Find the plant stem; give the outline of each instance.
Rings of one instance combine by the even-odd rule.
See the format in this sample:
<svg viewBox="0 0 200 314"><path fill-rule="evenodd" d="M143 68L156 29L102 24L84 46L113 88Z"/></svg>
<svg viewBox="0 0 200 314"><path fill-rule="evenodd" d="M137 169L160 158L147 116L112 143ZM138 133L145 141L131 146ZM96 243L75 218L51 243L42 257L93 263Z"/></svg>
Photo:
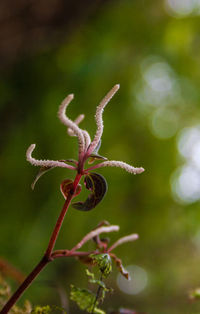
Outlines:
<svg viewBox="0 0 200 314"><path fill-rule="evenodd" d="M52 251L55 245L56 240L58 236L60 229L68 208L72 199L73 196L74 195L69 193L69 194L65 202L62 210L59 216L52 234L46 251L45 254L48 258L50 258Z"/></svg>
<svg viewBox="0 0 200 314"><path fill-rule="evenodd" d="M96 295L96 296L93 306L91 314L93 314L97 303L98 299L99 298L102 287L99 285ZM101 282L102 280L102 275L101 273L100 280Z"/></svg>
<svg viewBox="0 0 200 314"><path fill-rule="evenodd" d="M50 261L44 256L42 259L28 276L8 301L3 308L0 313L3 314L7 314L8 312L17 301L19 298L24 292L32 282L46 265Z"/></svg>
<svg viewBox="0 0 200 314"><path fill-rule="evenodd" d="M49 242L48 247L45 254L48 258L50 258L52 251L54 247L60 230L65 216L70 204L74 194L78 185L82 175L78 173L75 178L74 180L73 187L73 191L70 191L64 204L63 208L57 221L54 229Z"/></svg>
<svg viewBox="0 0 200 314"><path fill-rule="evenodd" d="M77 187L82 176L82 174L78 173L77 174L73 183L73 189L68 195L61 212L59 216L53 231L46 251L43 257L33 270L26 278L24 281L16 291L11 297L0 312L0 314L7 314L12 307L33 281L47 264L48 263L54 259L51 259L51 255L57 239L60 230L65 216L70 204Z"/></svg>

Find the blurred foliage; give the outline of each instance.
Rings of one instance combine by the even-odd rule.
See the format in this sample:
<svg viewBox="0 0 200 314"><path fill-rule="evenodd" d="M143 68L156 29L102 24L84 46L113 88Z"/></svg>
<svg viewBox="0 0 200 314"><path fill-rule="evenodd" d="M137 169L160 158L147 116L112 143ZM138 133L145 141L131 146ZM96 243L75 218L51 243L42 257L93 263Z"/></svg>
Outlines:
<svg viewBox="0 0 200 314"><path fill-rule="evenodd" d="M40 307L40 306L35 307L34 312L33 310L33 314L47 314L51 312L51 310L50 306L47 305L47 306Z"/></svg>
<svg viewBox="0 0 200 314"><path fill-rule="evenodd" d="M0 145L1 177L0 255L25 273L29 272L38 261L47 246L48 240L64 200L59 190L60 183L65 179L74 179L70 170L55 169L42 177L32 192L30 186L38 170L28 164L25 159L25 151L32 142L37 144L35 154L36 158L57 159L76 158L77 148L76 139L67 136L66 131L57 118L57 110L60 103L68 93L75 93L75 98L68 109L69 117L76 118L79 113L83 113L87 116L81 125L94 135L95 129L94 115L96 106L109 89L116 83L121 83L121 88L106 108L104 114L104 131L100 154L110 159L127 161L135 166L143 166L146 170L143 174L136 176L130 175L121 169L107 168L98 171L105 176L108 183L108 191L104 200L92 212L80 212L70 208L65 220L56 248L69 249L100 220L105 219L120 225L122 234L137 232L141 237L128 251L126 244L116 252L119 257L123 257L125 266L132 264L140 266L147 272L148 280L146 288L136 295L131 296L120 291L116 283L116 274L112 273L111 280L116 292L106 301L111 308L128 307L152 314L200 313L200 302L188 302L188 292L199 286L200 280L199 268L200 258L200 214L198 197L189 201L181 200L172 189L177 172L186 163L186 159L180 153L178 147L180 132L187 127L193 127L199 125L200 103L200 49L199 40L200 22L199 11L182 10L180 14L176 14L166 5L167 1L128 0L108 1L80 26L78 18L70 32L63 30L62 41L51 43L50 37L47 44L36 50L21 52L12 64L1 71L0 78L1 141ZM69 286L72 282L78 286L85 282L82 266L70 259L61 259L49 265L40 275L24 296L34 304L57 304L68 309ZM76 308L70 302L70 313L78 313ZM187 179L188 191L194 186L193 181ZM63 295L59 290L67 286L67 294ZM87 196L83 190L80 195L80 200ZM66 19L69 14L73 16L72 12L66 12ZM14 288L16 284L11 282Z"/></svg>
<svg viewBox="0 0 200 314"><path fill-rule="evenodd" d="M0 278L0 303L1 309L2 307L11 295L11 291L10 287L3 277L1 275ZM8 313L13 314L28 314L32 312L32 307L29 301L26 300L24 303L25 304L21 307L14 305L10 312Z"/></svg>
<svg viewBox="0 0 200 314"><path fill-rule="evenodd" d="M96 297L91 291L85 289L81 289L71 285L70 299L75 302L76 302L77 306L82 310L86 310L89 313L94 313L105 314L105 312L95 306L94 308L94 305ZM98 305L97 301L96 304L97 305Z"/></svg>
<svg viewBox="0 0 200 314"><path fill-rule="evenodd" d="M199 299L200 297L200 289L199 288L195 288L197 289L192 290L189 295L190 299L195 300L195 299Z"/></svg>
<svg viewBox="0 0 200 314"><path fill-rule="evenodd" d="M111 288L107 288L106 285L102 279L108 277L110 273L112 270L112 265L111 260L107 254L98 254L100 255L92 256L92 257L95 262L96 262L101 273L101 277L100 279L96 279L94 273L89 271L90 270L86 269L86 273L88 277L88 282L94 285L95 284L98 288L96 294L90 290L81 288L78 288L73 285L70 286L71 289L70 294L70 299L76 302L77 305L80 309L85 310L89 313L94 313L105 314L104 310L101 309L97 307L100 302L101 305L104 301L107 292L111 292L112 290Z"/></svg>

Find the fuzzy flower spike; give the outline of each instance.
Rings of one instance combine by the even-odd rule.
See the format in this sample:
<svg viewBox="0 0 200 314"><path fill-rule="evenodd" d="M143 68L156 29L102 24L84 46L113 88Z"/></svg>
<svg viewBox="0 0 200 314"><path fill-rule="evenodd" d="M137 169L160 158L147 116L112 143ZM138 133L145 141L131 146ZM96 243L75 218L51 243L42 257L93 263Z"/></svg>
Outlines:
<svg viewBox="0 0 200 314"><path fill-rule="evenodd" d="M90 146L88 150L88 155L94 151L98 145L101 139L103 132L103 126L104 128L103 121L103 117L102 119L104 109L107 104L119 89L120 87L119 83L118 85L117 83L108 93L103 99L97 107L95 117L96 122L97 126L97 130L93 141Z"/></svg>
<svg viewBox="0 0 200 314"><path fill-rule="evenodd" d="M103 132L103 126L104 128L103 121L103 113L104 109L107 104L119 89L121 85L117 84L108 92L108 93L97 107L95 118L97 126L97 130L93 141L90 145L87 152L87 158L91 153L95 151L98 146L99 142L100 143ZM126 170L127 172L135 174L139 174L143 172L145 168L139 167L141 168L136 168L126 163L125 162L112 160L113 161L105 161L94 166L89 168L88 170L93 170L101 167L105 167L109 166L114 167L119 167Z"/></svg>
<svg viewBox="0 0 200 314"><path fill-rule="evenodd" d="M113 167L119 167L125 170L130 173L139 174L145 170L142 167L136 168L124 162L112 160L110 161L106 158L98 155L98 150L100 146L102 134L103 134L103 112L105 107L121 86L117 83L107 94L100 103L97 107L95 117L97 128L93 141L92 142L90 136L87 131L80 128L79 125L84 118L83 114L80 115L73 121L67 116L66 111L68 106L73 99L75 95L70 94L64 99L59 108L58 112L58 116L61 122L67 127L67 131L69 135L77 137L78 141L78 161L73 160L69 159L65 160L59 160L55 161L51 160L38 160L31 156L35 148L35 144L30 145L26 153L26 158L32 165L36 166L40 166L41 168L34 182L34 184L43 173L52 168L59 167L66 168L72 170L76 170L79 174L83 175L87 175L91 171L98 168L110 166ZM91 163L96 160L100 160L103 161L86 169L84 167L86 160ZM70 163L74 163L74 165L68 164Z"/></svg>

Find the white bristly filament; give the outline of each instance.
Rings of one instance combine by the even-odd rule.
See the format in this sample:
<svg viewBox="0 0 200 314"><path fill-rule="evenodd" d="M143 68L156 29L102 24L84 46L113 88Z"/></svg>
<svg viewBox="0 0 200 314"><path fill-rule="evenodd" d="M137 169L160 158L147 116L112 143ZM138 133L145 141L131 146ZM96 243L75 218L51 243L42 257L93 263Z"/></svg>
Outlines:
<svg viewBox="0 0 200 314"><path fill-rule="evenodd" d="M130 173L135 174L139 174L143 172L144 172L144 168L140 167L141 168L136 168L124 162L120 161L116 161L112 160L113 161L106 161L98 164L87 169L87 171L93 170L98 168L110 166L111 167L119 167L125 170Z"/></svg>
<svg viewBox="0 0 200 314"><path fill-rule="evenodd" d="M132 235L125 236L117 240L108 250L108 252L109 252L113 250L118 246L128 242L132 242L138 239L139 238L138 234L130 234Z"/></svg>
<svg viewBox="0 0 200 314"><path fill-rule="evenodd" d="M83 153L84 152L85 144L84 136L81 129L76 125L76 123L69 119L66 115L66 109L69 104L74 97L74 96L75 95L71 94L64 99L59 108L58 115L59 118L61 122L69 128L74 132L78 139L79 147L79 154Z"/></svg>
<svg viewBox="0 0 200 314"><path fill-rule="evenodd" d="M102 233L107 233L117 231L119 231L119 226L117 225L111 225L109 226L103 226L98 228L94 230L93 230L84 237L83 238L71 251L75 251L81 248L84 244L98 235L100 235Z"/></svg>
<svg viewBox="0 0 200 314"><path fill-rule="evenodd" d="M119 83L118 85L117 83L108 93L103 99L97 107L95 117L97 128L96 133L94 139L91 144L88 151L88 155L92 153L94 151L100 140L103 132L103 121L102 117L104 108L111 99L113 97L120 87Z"/></svg>
<svg viewBox="0 0 200 314"><path fill-rule="evenodd" d="M72 170L76 170L76 168L72 166L60 161L46 160L38 160L33 157L32 158L32 153L36 146L35 144L31 144L27 150L26 154L26 158L28 162L35 166L46 167L58 167L67 168Z"/></svg>

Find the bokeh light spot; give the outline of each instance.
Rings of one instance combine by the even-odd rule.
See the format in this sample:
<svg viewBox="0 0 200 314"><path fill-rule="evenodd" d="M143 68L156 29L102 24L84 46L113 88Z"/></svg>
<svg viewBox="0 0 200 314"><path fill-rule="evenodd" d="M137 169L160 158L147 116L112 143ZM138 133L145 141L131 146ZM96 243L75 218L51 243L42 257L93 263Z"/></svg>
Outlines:
<svg viewBox="0 0 200 314"><path fill-rule="evenodd" d="M131 278L129 281L122 276L120 273L117 278L117 282L119 289L123 292L127 294L134 295L138 294L144 290L147 285L148 279L147 272L142 268L138 266L134 265L130 265L126 267L126 269L129 273Z"/></svg>
<svg viewBox="0 0 200 314"><path fill-rule="evenodd" d="M164 61L161 57L157 56L149 56L145 58L141 64L141 79L137 85L136 96L139 102L143 104L148 105L155 107L166 105L173 103L177 96L177 91L179 91L177 84L177 80L175 74L173 70L168 63Z"/></svg>
<svg viewBox="0 0 200 314"><path fill-rule="evenodd" d="M169 67L166 63L162 62L156 62L148 67L144 73L144 77L147 83L152 89L152 90L163 93L167 93L171 90L172 86L171 78L170 77L169 72L170 68Z"/></svg>
<svg viewBox="0 0 200 314"><path fill-rule="evenodd" d="M179 17L183 17L191 14L198 13L200 4L198 0L166 0L166 8L169 14L173 16Z"/></svg>
<svg viewBox="0 0 200 314"><path fill-rule="evenodd" d="M200 169L200 125L188 128L184 128L180 133L179 137L178 138L178 149L180 154L189 162L199 169Z"/></svg>
<svg viewBox="0 0 200 314"><path fill-rule="evenodd" d="M171 183L172 192L174 197L176 201L179 201L185 203L192 203L198 201L200 198L200 173L194 166L188 165L186 165L176 171L172 176Z"/></svg>
<svg viewBox="0 0 200 314"><path fill-rule="evenodd" d="M175 135L176 132L178 128L178 118L177 114L173 111L169 109L160 107L162 108L158 108L154 113L151 120L151 128L153 135L154 135L158 138L162 139L166 139L170 138Z"/></svg>

